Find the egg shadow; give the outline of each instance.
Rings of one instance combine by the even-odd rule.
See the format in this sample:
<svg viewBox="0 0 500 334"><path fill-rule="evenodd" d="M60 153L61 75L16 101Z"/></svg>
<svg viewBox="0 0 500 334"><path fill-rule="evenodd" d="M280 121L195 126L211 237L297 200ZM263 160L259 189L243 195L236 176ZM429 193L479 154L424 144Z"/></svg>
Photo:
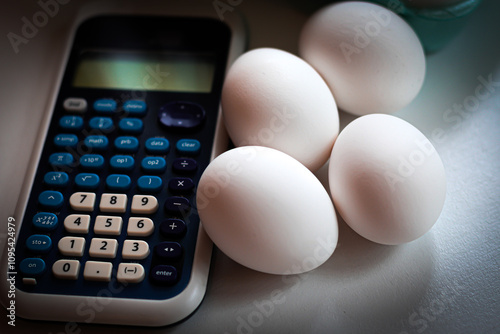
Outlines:
<svg viewBox="0 0 500 334"><path fill-rule="evenodd" d="M339 133L351 122L358 118L360 116L352 114L342 110L343 109L338 109L339 115Z"/></svg>
<svg viewBox="0 0 500 334"><path fill-rule="evenodd" d="M317 332L323 332L326 327L344 329L339 332L352 332L353 319L364 324L372 324L379 327L389 326L388 331L398 331L402 328L394 328L408 320L408 315L424 296L434 271L434 246L433 237L431 233L413 242L398 246L390 246L377 244L363 238L353 231L339 216L339 242L332 257L315 270L299 275L284 276L261 273L244 267L235 262L218 250L214 252L212 274L203 307L211 310L223 327L234 325L238 317L244 318L256 310L254 304L267 300L271 300L273 291L278 291L286 297L287 303L276 307L276 314L282 313L268 321L278 323L280 318L284 317L295 320L285 325L292 333L312 320L312 316L323 320ZM319 317L318 312L328 312L336 313L335 317ZM300 310L314 308L315 317L311 312L305 315ZM324 324L325 319L331 323Z"/></svg>
<svg viewBox="0 0 500 334"><path fill-rule="evenodd" d="M359 323L372 325L379 330L384 329L384 332L399 332L408 320L408 316L414 311L426 294L435 270L435 246L432 233L428 233L415 241L405 244L396 246L383 245L372 242L361 237L348 226L338 214L339 228L339 242L336 250L331 258L320 269L316 275L328 277L334 287L327 292L336 300L334 307L338 313L346 315L338 318L335 325L339 332L345 332L352 331L353 319Z"/></svg>

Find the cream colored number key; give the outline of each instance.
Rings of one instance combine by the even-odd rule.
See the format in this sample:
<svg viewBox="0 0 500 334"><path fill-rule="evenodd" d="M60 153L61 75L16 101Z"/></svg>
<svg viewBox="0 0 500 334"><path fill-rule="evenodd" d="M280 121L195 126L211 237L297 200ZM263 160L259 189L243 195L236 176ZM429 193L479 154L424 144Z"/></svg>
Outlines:
<svg viewBox="0 0 500 334"><path fill-rule="evenodd" d="M73 194L72 194L69 201L70 205L73 210L82 211L93 211L96 197L96 193L84 192L77 192Z"/></svg>
<svg viewBox="0 0 500 334"><path fill-rule="evenodd" d="M94 230L95 234L114 235L120 235L122 227L122 223L123 221L122 217L116 216L97 216L95 221Z"/></svg>
<svg viewBox="0 0 500 334"><path fill-rule="evenodd" d="M85 239L81 237L64 237L59 240L58 244L58 248L61 253L62 254L68 256L83 256L85 245Z"/></svg>
<svg viewBox="0 0 500 334"><path fill-rule="evenodd" d="M91 242L89 250L89 254L91 257L108 258L115 258L117 252L118 244L117 239L111 239L93 238Z"/></svg>
<svg viewBox="0 0 500 334"><path fill-rule="evenodd" d="M123 213L126 211L127 199L127 195L123 194L114 194L104 193L101 197L100 205L99 207L101 211L106 212L110 212Z"/></svg>
<svg viewBox="0 0 500 334"><path fill-rule="evenodd" d="M128 222L127 233L130 236L137 236L144 237L148 236L152 234L154 230L154 224L152 220L148 218L142 217L130 217Z"/></svg>
<svg viewBox="0 0 500 334"><path fill-rule="evenodd" d="M90 215L72 214L66 217L64 221L64 226L67 232L72 233L86 234L89 232L90 220Z"/></svg>
<svg viewBox="0 0 500 334"><path fill-rule="evenodd" d="M63 259L57 261L53 264L52 269L54 276L61 279L77 280L80 269L80 262L76 260L67 260Z"/></svg>
<svg viewBox="0 0 500 334"><path fill-rule="evenodd" d="M143 214L151 214L156 212L158 208L158 202L156 198L157 197L146 195L134 195L133 198L132 202L131 211L132 213Z"/></svg>
<svg viewBox="0 0 500 334"><path fill-rule="evenodd" d="M123 259L141 260L147 257L150 253L149 249L149 245L145 241L139 240L125 240L123 246L122 255Z"/></svg>

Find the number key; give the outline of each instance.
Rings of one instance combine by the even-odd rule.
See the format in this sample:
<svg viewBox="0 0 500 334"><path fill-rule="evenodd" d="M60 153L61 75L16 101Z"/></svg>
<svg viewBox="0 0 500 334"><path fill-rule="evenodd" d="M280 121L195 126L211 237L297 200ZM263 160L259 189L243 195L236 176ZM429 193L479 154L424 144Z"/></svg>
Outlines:
<svg viewBox="0 0 500 334"><path fill-rule="evenodd" d="M67 216L64 221L64 226L67 232L72 233L86 234L89 232L90 220L90 215L89 215L72 214Z"/></svg>
<svg viewBox="0 0 500 334"><path fill-rule="evenodd" d="M69 201L71 206L73 210L84 211L93 211L96 197L96 193L84 192L77 192L73 194L72 194Z"/></svg>
<svg viewBox="0 0 500 334"><path fill-rule="evenodd" d="M59 242L58 244L58 248L61 253L62 254L68 256L83 256L85 245L85 239L81 237L63 237Z"/></svg>
<svg viewBox="0 0 500 334"><path fill-rule="evenodd" d="M156 212L158 208L158 202L156 198L157 197L146 195L134 195L132 202L131 211L133 213L147 214L151 214Z"/></svg>
<svg viewBox="0 0 500 334"><path fill-rule="evenodd" d="M89 254L91 257L108 258L115 258L117 252L118 244L118 240L114 239L93 238L91 242L89 250Z"/></svg>
<svg viewBox="0 0 500 334"><path fill-rule="evenodd" d="M61 279L68 279L77 280L80 269L80 262L77 260L68 260L62 259L64 260L59 260L54 263L52 269L54 276Z"/></svg>
<svg viewBox="0 0 500 334"><path fill-rule="evenodd" d="M116 216L97 216L94 227L94 231L96 234L115 235L120 235L122 226L122 217Z"/></svg>
<svg viewBox="0 0 500 334"><path fill-rule="evenodd" d="M138 217L130 217L128 223L127 231L127 235L132 236L137 236L144 237L148 236L152 234L154 230L154 224L152 220L148 218Z"/></svg>
<svg viewBox="0 0 500 334"><path fill-rule="evenodd" d="M100 205L100 210L104 212L111 212L122 213L126 211L127 199L127 195L123 194L118 194L104 193L101 198Z"/></svg>
<svg viewBox="0 0 500 334"><path fill-rule="evenodd" d="M150 253L149 249L149 245L145 241L139 240L125 240L123 246L122 255L123 259L141 260L147 257Z"/></svg>

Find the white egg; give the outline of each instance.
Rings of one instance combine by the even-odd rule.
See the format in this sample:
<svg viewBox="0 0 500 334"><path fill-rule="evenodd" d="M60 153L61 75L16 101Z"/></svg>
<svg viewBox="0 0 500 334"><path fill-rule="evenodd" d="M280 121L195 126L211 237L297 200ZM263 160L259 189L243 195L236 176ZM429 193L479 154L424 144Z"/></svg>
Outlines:
<svg viewBox="0 0 500 334"><path fill-rule="evenodd" d="M400 244L414 240L426 233L434 224L440 215L444 204L446 191L446 180L444 168L441 159L430 141L416 128L404 120L388 115L375 114L361 117L348 124L340 134L332 151L329 168L329 181L331 194L338 211L348 225L361 236L380 244Z"/></svg>
<svg viewBox="0 0 500 334"><path fill-rule="evenodd" d="M371 3L349 1L331 5L319 11L307 22L302 31L300 39L300 55L320 73L331 89L340 109L356 115L363 115L371 113L392 113L408 105L417 95L421 88L425 77L425 58L423 49L416 34L406 22L388 9Z"/></svg>
<svg viewBox="0 0 500 334"><path fill-rule="evenodd" d="M255 145L275 148L292 156L313 171L319 169L327 160L339 130L338 112L335 101L327 85L321 77L311 66L301 59L284 51L268 48L263 48L250 51L239 57L230 69L225 80L222 95L222 109L228 133L236 146Z"/></svg>
<svg viewBox="0 0 500 334"><path fill-rule="evenodd" d="M262 272L276 274L295 274L312 270L326 261L331 255L336 247L338 236L337 220L332 202L327 192L320 182L308 169L293 158L275 149L255 146L246 146L227 151L212 161L202 175L197 192L197 206L201 221L207 233L220 250L240 264Z"/></svg>

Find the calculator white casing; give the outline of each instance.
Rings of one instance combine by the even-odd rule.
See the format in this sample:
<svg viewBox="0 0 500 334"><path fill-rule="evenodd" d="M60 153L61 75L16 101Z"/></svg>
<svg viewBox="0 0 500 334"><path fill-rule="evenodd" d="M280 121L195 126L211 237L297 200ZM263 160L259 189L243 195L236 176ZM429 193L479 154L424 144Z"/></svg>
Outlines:
<svg viewBox="0 0 500 334"><path fill-rule="evenodd" d="M162 326L172 324L189 316L201 304L206 291L213 246L201 223L199 228L190 281L185 289L173 298L162 300L135 299L89 296L73 296L27 293L16 288L15 293L16 317L39 320L127 325L144 326ZM88 7L81 10L71 29L67 42L63 62L54 85L53 93L46 107L29 165L15 212L16 233L20 232L20 227L43 148L44 138L46 137L71 48L73 38L80 23L93 16L106 14L119 15L128 15L132 14L142 15L220 18L214 9L207 11L207 8L186 8L176 7L160 13L156 9L153 13L135 7L133 13L129 13L130 8L113 8L113 12L103 11L99 8ZM223 16L223 21L232 30L226 71L232 63L246 49L246 36L244 23L235 11ZM212 150L211 159L225 151L228 144L228 137L219 107L218 118ZM1 293L0 300L3 306L7 308L11 300L8 296L9 286L7 272L8 258L7 254L8 242L5 242L4 254L0 261L0 287ZM97 303L100 307L94 307Z"/></svg>

